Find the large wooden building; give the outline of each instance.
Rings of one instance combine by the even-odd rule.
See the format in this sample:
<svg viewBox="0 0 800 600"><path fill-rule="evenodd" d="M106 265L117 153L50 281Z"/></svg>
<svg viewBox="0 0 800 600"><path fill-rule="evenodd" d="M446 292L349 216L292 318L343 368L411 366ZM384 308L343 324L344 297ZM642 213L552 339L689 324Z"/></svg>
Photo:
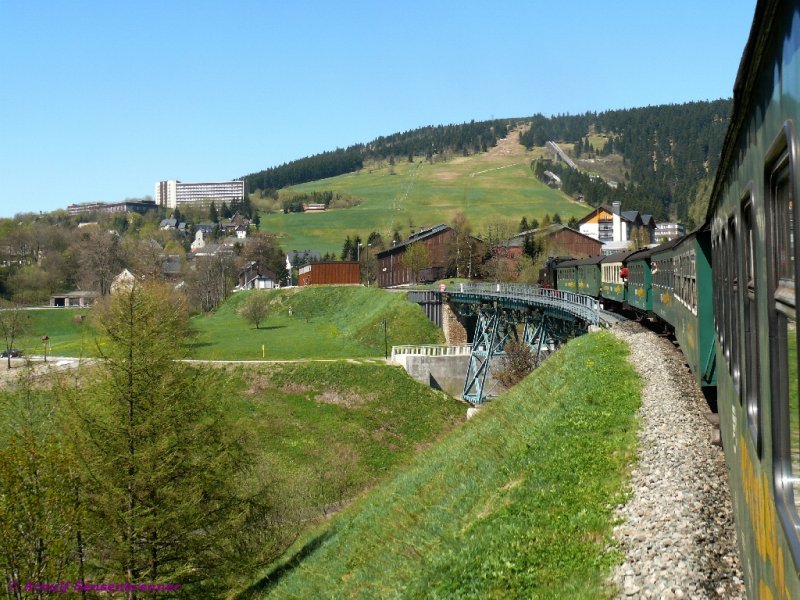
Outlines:
<svg viewBox="0 0 800 600"><path fill-rule="evenodd" d="M442 224L426 229L421 229L402 242L396 243L392 247L377 253L378 279L379 286L383 288L418 283L432 282L446 277L449 250L456 233L447 225ZM403 258L407 250L414 244L420 244L426 247L430 260L427 267L421 269L415 281L412 273L403 263Z"/></svg>
<svg viewBox="0 0 800 600"><path fill-rule="evenodd" d="M525 237L533 236L537 242L543 244L548 255L553 256L561 255L581 258L601 255L602 242L592 237L561 224L554 224L549 226L522 232L509 239L505 245L507 249L507 257L516 258L522 254L524 250Z"/></svg>
<svg viewBox="0 0 800 600"><path fill-rule="evenodd" d="M355 285L360 284L361 280L360 269L360 263L353 261L330 261L326 262L314 262L299 268L298 285L302 286L315 285Z"/></svg>

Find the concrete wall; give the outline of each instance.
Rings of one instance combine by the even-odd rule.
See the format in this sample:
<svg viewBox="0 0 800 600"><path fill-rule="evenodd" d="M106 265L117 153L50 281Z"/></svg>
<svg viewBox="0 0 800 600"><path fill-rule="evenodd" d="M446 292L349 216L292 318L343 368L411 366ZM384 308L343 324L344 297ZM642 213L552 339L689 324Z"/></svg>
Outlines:
<svg viewBox="0 0 800 600"><path fill-rule="evenodd" d="M460 397L463 389L470 358L470 355L454 356L440 356L404 355L402 363L408 373L416 380L455 397Z"/></svg>

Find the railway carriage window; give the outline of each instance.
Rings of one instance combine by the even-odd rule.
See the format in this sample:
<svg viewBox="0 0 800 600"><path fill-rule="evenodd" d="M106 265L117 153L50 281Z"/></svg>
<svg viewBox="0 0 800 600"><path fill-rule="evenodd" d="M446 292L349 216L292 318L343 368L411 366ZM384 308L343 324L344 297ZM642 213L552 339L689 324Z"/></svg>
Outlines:
<svg viewBox="0 0 800 600"><path fill-rule="evenodd" d="M755 273L756 273L754 249L756 245L754 224L755 220L752 201L749 196L744 201L742 209L742 229L741 233L743 262L743 278L742 293L744 324L744 377L743 394L748 424L753 438L760 455L761 447L760 400L759 387L760 383L759 346L759 324L757 312L757 305Z"/></svg>
<svg viewBox="0 0 800 600"><path fill-rule="evenodd" d="M693 251L690 260L690 270L691 306L693 314L697 315L697 298L696 275L696 257Z"/></svg>
<svg viewBox="0 0 800 600"><path fill-rule="evenodd" d="M728 248L727 229L724 229L721 236L721 242L719 247L720 253L719 278L720 276L720 304L721 308L720 323L720 340L722 353L726 361L729 361L729 323L728 319L729 307L729 287L728 272L726 266L728 262Z"/></svg>
<svg viewBox="0 0 800 600"><path fill-rule="evenodd" d="M720 322L722 318L722 278L720 275L720 270L722 266L721 254L722 250L722 244L720 238L715 238L713 248L711 255L712 265L711 269L714 280L714 308L716 317L714 320L714 329L717 333L718 338L720 334Z"/></svg>
<svg viewBox="0 0 800 600"><path fill-rule="evenodd" d="M729 223L729 259L726 264L729 271L729 279L731 283L730 294L730 312L729 316L731 336L731 358L730 362L731 374L736 391L740 392L740 341L739 337L740 329L739 321L740 309L740 295L738 271L739 262L737 229L735 220L732 216Z"/></svg>
<svg viewBox="0 0 800 600"><path fill-rule="evenodd" d="M796 301L795 281L796 277L795 237L793 161L789 149L789 143L785 135L779 139L777 152L769 153L775 160L766 166L765 179L768 185L767 214L767 246L768 250L770 322L770 354L772 378L773 419L776 474L776 490L781 504L790 509L793 534L797 535L800 506L800 414L798 404Z"/></svg>

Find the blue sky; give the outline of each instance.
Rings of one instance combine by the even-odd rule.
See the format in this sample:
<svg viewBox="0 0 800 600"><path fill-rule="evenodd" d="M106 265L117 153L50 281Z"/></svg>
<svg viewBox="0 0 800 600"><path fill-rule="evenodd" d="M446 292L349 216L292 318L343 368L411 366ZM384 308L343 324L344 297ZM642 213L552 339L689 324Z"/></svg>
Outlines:
<svg viewBox="0 0 800 600"><path fill-rule="evenodd" d="M571 113L729 97L752 20L756 0L674 0L666 3L575 0L563 3L535 1L322 2L255 0L203 1L0 0L0 217L26 211L49 211L75 202L110 201L152 195L156 180L208 181L230 179L309 155L421 126L498 118Z"/></svg>

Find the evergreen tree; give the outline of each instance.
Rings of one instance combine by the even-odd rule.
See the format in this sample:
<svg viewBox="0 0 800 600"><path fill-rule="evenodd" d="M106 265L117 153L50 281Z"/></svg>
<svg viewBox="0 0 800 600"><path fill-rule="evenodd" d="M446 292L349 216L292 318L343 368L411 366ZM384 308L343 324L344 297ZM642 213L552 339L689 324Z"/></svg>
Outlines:
<svg viewBox="0 0 800 600"><path fill-rule="evenodd" d="M255 494L247 498L240 486L251 464L242 444L227 419L225 401L208 393L214 387L210 377L174 359L179 358L187 326L187 308L169 287L136 280L94 307L94 317L102 338L98 346L103 360L81 377L84 383L68 395L70 408L67 420L75 454L80 462L81 488L86 498L97 579L137 582L179 582L184 597L210 597L224 585L224 575L236 561L243 559L238 550L252 551L250 532L262 525L247 521L264 514ZM125 594L131 600L136 593Z"/></svg>
<svg viewBox="0 0 800 600"><path fill-rule="evenodd" d="M345 240L340 258L340 259L344 261L349 260L353 252L353 243L349 235L348 235Z"/></svg>
<svg viewBox="0 0 800 600"><path fill-rule="evenodd" d="M219 223L219 215L214 201L212 201L210 205L209 214L209 218L212 223Z"/></svg>
<svg viewBox="0 0 800 600"><path fill-rule="evenodd" d="M385 247L382 237L380 233L376 231L372 231L369 235L367 239L367 245L372 248L375 252L383 250Z"/></svg>
<svg viewBox="0 0 800 600"><path fill-rule="evenodd" d="M520 222L519 227L519 232L523 232L528 230L530 227L526 217L524 216L523 216Z"/></svg>
<svg viewBox="0 0 800 600"><path fill-rule="evenodd" d="M83 577L83 545L81 533L83 515L76 478L77 468L72 456L63 446L52 394L44 393L40 382L34 385L32 372L28 370L17 381L15 386L7 389L0 400L0 514L0 576L7 587L8 598L21 599L35 596L24 593L23 588L27 581L52 582Z"/></svg>

